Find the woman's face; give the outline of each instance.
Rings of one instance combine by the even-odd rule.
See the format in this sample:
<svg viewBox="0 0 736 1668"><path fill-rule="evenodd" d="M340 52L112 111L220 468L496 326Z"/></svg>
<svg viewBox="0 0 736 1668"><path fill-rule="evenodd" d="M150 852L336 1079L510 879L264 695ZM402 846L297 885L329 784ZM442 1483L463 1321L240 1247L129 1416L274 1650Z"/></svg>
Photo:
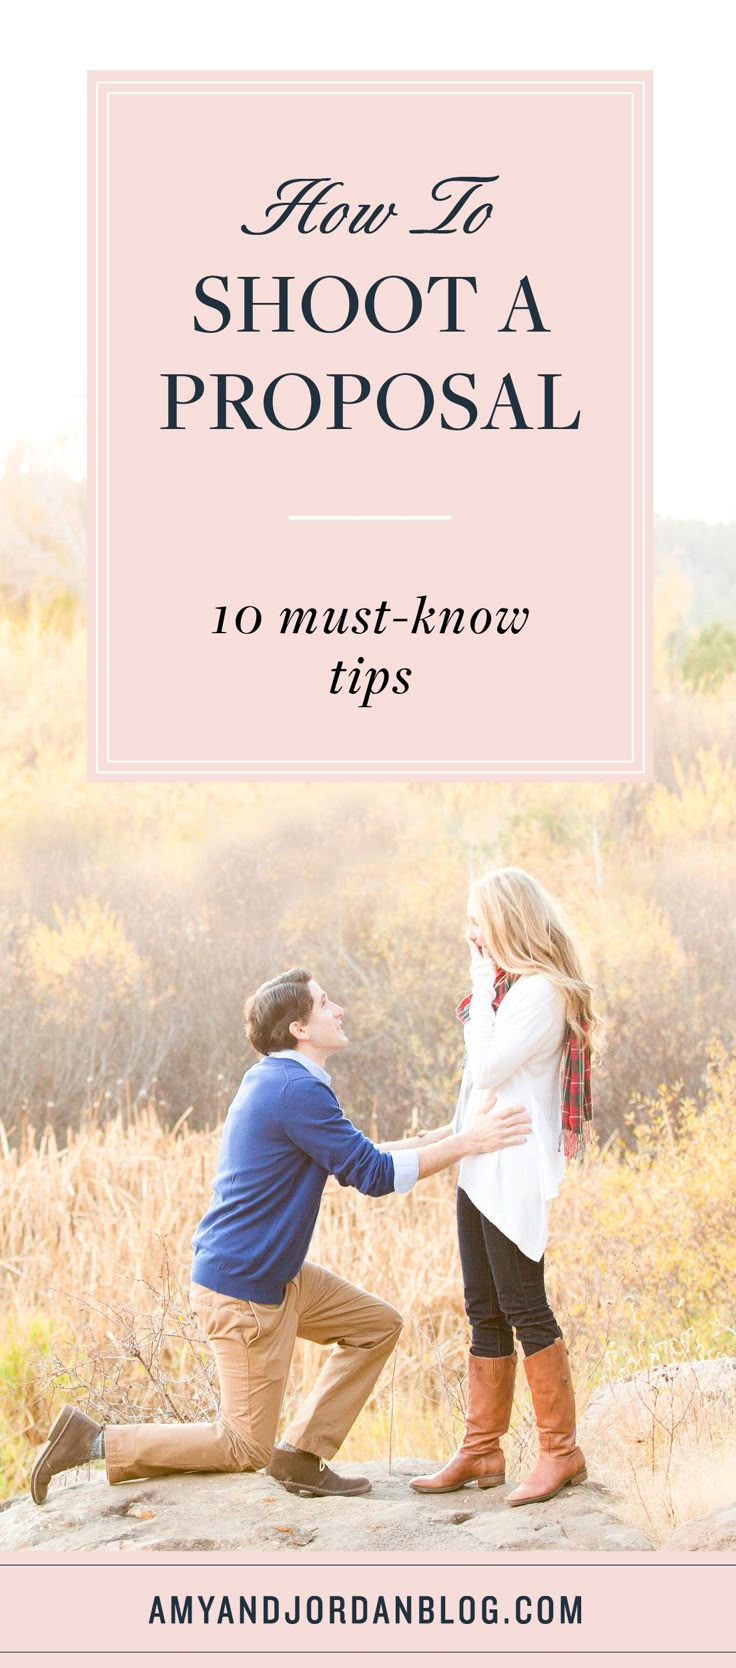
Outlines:
<svg viewBox="0 0 736 1668"><path fill-rule="evenodd" d="M486 941L481 924L474 905L472 895L468 898L467 911L467 920L466 933L468 938L477 945L478 949L488 951L489 947Z"/></svg>

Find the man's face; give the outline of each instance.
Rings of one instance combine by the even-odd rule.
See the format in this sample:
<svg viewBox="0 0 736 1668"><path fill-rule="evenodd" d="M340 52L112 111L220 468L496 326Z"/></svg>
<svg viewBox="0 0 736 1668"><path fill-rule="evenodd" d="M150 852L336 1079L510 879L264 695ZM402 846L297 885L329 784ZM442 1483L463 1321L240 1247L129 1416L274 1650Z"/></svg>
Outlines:
<svg viewBox="0 0 736 1668"><path fill-rule="evenodd" d="M291 1028L296 1043L307 1042L315 1049L325 1054L331 1053L347 1046L349 1040L342 1029L343 1008L329 998L320 985L313 979L308 982L313 1001L312 1011L305 1022L294 1022Z"/></svg>

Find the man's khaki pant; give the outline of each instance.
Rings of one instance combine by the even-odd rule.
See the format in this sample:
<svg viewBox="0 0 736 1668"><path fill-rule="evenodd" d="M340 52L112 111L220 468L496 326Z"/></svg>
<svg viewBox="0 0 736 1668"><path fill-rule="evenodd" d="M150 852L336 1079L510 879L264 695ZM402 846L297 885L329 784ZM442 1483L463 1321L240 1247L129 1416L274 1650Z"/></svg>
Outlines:
<svg viewBox="0 0 736 1668"><path fill-rule="evenodd" d="M325 1460L332 1458L357 1417L398 1339L403 1319L393 1307L317 1265L305 1264L296 1278L287 1285L283 1302L278 1307L235 1299L192 1284L191 1303L216 1360L221 1394L220 1414L216 1422L173 1425L113 1425L105 1427L105 1455L108 1479L111 1483L181 1471L215 1472L257 1470L270 1459L296 1337L334 1346L312 1390L284 1434L284 1440Z"/></svg>

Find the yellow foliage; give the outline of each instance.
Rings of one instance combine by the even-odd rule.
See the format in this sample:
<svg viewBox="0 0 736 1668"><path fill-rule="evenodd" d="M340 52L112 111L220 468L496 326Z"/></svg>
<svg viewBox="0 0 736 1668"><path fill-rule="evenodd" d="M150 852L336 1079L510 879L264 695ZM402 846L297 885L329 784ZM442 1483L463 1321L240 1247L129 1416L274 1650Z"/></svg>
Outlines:
<svg viewBox="0 0 736 1668"><path fill-rule="evenodd" d="M140 957L128 939L122 922L108 906L93 898L82 898L66 913L54 908L55 927L38 922L29 930L24 949L25 965L43 1015L64 1024L73 1019L77 1005L84 1010L98 1004L103 989L109 1001L122 1002L131 997L142 975L143 965Z"/></svg>
<svg viewBox="0 0 736 1668"><path fill-rule="evenodd" d="M672 781L634 787L612 783L119 783L109 792L85 780L83 645L80 625L70 635L53 630L32 607L23 623L0 619L0 900L3 976L17 1012L14 1028L0 1029L7 1109L25 1095L35 1118L50 1100L73 1117L91 1074L110 1092L119 1076L131 1076L134 1096L156 1070L172 1106L178 1093L201 1106L220 1070L232 1092L240 1067L242 1001L250 988L288 961L306 962L347 1004L355 1046L340 1069L349 1106L364 1091L366 1050L371 1050L371 1093L385 1133L395 1133L416 1104L423 1119L451 1111L463 1052L452 1014L468 978L462 931L467 883L477 867L497 861L528 867L558 897L573 930L580 934L607 1028L608 1048L595 1082L605 1135L618 1125L632 1092L651 1092L659 1077L681 1076L692 1091L700 1080L706 1027L725 1029L733 1012L725 928L730 908L728 866L736 830L736 778L723 753L711 746ZM47 912L26 946L25 916ZM692 697L687 713L707 710ZM683 881L692 854L692 885ZM61 912L49 921L51 899Z"/></svg>
<svg viewBox="0 0 736 1668"><path fill-rule="evenodd" d="M736 1289L736 1132L732 1113L736 1100L736 1056L727 1057L721 1045L714 1043L702 1102L696 1103L663 1086L656 1097L632 1114L633 1147L625 1148L620 1141L597 1162L587 1163L578 1178L566 1181L562 1206L551 1218L550 1263L557 1266L574 1236L575 1254L572 1279L564 1278L565 1303L576 1324L587 1325L591 1272L595 1281L607 1270L611 1354L620 1369L647 1364L648 1351L657 1359L734 1352L728 1294Z"/></svg>
<svg viewBox="0 0 736 1668"><path fill-rule="evenodd" d="M595 964L596 978L604 985L607 1003L631 1004L636 1001L642 986L655 974L658 988L662 995L682 976L688 960L665 911L635 891L625 894L617 890L588 900L585 915L587 934Z"/></svg>
<svg viewBox="0 0 736 1668"><path fill-rule="evenodd" d="M731 840L736 832L736 767L731 757L721 755L717 748L697 750L692 767L685 773L676 760L673 766L677 788L670 790L660 783L654 786L646 808L647 827L654 842L680 842L706 838L713 841Z"/></svg>
<svg viewBox="0 0 736 1668"><path fill-rule="evenodd" d="M666 687L673 675L672 652L672 640L687 613L692 594L692 585L681 570L671 564L657 585L657 605L655 614L653 636L653 664L655 687Z"/></svg>
<svg viewBox="0 0 736 1668"><path fill-rule="evenodd" d="M37 1446L44 1438L48 1422L48 1405L39 1384L39 1367L48 1348L53 1332L54 1322L51 1315L30 1310L20 1318L7 1312L0 1323L0 1499L27 1478L28 1456L32 1445Z"/></svg>

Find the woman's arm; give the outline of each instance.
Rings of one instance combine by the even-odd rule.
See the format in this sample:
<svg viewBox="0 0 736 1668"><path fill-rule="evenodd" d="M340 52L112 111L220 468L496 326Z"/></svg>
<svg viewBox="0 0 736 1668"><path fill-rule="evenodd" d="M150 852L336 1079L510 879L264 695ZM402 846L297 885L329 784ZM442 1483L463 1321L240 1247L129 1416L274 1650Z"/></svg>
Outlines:
<svg viewBox="0 0 736 1668"><path fill-rule="evenodd" d="M464 1026L465 1044L468 1064L473 1087L477 1086L482 1068L494 1044L497 1019L493 1004L496 969L494 963L486 957L482 957L471 943L472 958L470 970L472 985L469 1014Z"/></svg>
<svg viewBox="0 0 736 1668"><path fill-rule="evenodd" d="M513 987L513 1001L509 992L495 1013L492 1006L495 971L492 963L480 959L472 965L473 988L469 1017L465 1025L467 1051L473 1090L497 1089L533 1055L543 1043L551 1042L560 1027L560 998L545 979L528 978Z"/></svg>

